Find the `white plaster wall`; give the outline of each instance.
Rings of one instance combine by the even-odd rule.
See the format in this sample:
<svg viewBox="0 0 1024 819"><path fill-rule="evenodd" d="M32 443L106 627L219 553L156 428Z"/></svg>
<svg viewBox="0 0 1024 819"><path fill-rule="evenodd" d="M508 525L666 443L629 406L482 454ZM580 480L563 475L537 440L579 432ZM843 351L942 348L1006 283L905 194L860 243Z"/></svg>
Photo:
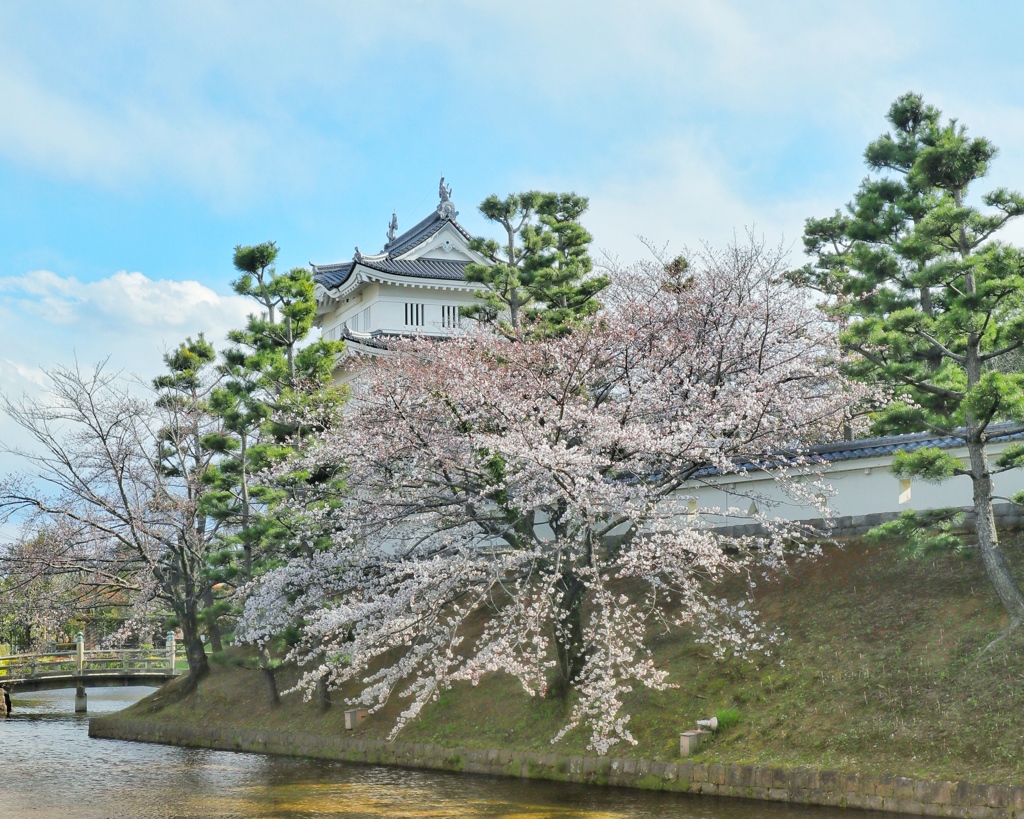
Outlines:
<svg viewBox="0 0 1024 819"><path fill-rule="evenodd" d="M837 516L855 516L879 513L895 513L911 509L919 511L948 507L968 507L972 505L972 488L969 476L959 476L938 484L916 479L911 480L909 497L900 503L901 481L891 473L892 455L835 463L824 473L824 481L831 489L831 495L826 491L828 508ZM731 476L692 483L680 491L681 496L695 499L698 509L735 509L731 515L701 515L703 519L718 525L725 525L748 522L751 503L756 504L759 513L791 520L808 520L822 517L813 506L794 501L777 482L762 473L752 473L747 477ZM995 494L1006 498L1024 489L1024 470L1016 469L994 476ZM991 460L1007 445L995 444L990 448ZM966 448L948 451L966 461Z"/></svg>
<svg viewBox="0 0 1024 819"><path fill-rule="evenodd" d="M482 261L480 257L471 253L467 247L465 238L450 223L442 227L440 231L423 245L415 248L411 251L399 257L411 259L422 258L462 261Z"/></svg>
<svg viewBox="0 0 1024 819"><path fill-rule="evenodd" d="M385 284L381 284L377 301L373 329L388 333L407 333L416 332L448 335L451 331L442 327L442 305L468 306L477 302L474 293L463 290L420 287L409 287ZM407 303L425 305L425 324L421 327L412 327L405 324L405 307Z"/></svg>
<svg viewBox="0 0 1024 819"><path fill-rule="evenodd" d="M362 333L378 331L398 334L418 332L425 334L449 335L451 330L443 327L442 306L464 307L477 303L474 292L460 289L413 287L376 283L370 283L340 303L334 312L321 319L322 334L326 338L335 340L341 337L342 327L347 322L350 329ZM405 325L405 307L407 303L425 305L425 324L420 327ZM369 308L369 323L364 322Z"/></svg>

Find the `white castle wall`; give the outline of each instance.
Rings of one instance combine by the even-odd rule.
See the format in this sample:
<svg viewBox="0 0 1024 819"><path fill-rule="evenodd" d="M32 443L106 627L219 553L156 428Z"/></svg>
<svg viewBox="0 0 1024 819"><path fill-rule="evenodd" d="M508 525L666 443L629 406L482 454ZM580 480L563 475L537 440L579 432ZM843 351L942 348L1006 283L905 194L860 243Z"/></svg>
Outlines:
<svg viewBox="0 0 1024 819"><path fill-rule="evenodd" d="M921 511L951 507L969 508L973 503L971 479L966 476L959 476L938 484L916 479L905 483L891 473L893 456L888 455L832 463L824 472L824 481L831 489L825 491L828 507L836 517L855 517L880 514L891 515L907 510ZM819 519L821 514L813 505L796 501L785 492L781 485L764 473L753 472L745 476L727 476L692 482L680 490L680 495L694 500L698 508L734 509L731 514L701 515L702 519L717 525L733 525L751 522L753 503L760 514L797 521ZM1015 469L994 476L995 494L1004 500L1024 489L1024 469ZM990 446L990 460L994 462L995 456L1009 444L997 443ZM965 447L947 450L966 462L967 452ZM799 470L792 475L801 479Z"/></svg>
<svg viewBox="0 0 1024 819"><path fill-rule="evenodd" d="M463 284L460 289L450 288L417 287L372 283L342 303L336 311L323 321L322 332L327 339L341 338L342 329L346 324L352 332L367 333L449 335L457 328L449 326L459 307L468 307L478 302L473 292L466 290Z"/></svg>

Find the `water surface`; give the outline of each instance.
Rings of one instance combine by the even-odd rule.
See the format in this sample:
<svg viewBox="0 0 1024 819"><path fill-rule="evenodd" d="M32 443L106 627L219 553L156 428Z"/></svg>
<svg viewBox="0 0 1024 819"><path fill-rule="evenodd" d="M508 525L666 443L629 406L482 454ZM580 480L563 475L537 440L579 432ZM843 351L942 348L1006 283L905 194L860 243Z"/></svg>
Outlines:
<svg viewBox="0 0 1024 819"><path fill-rule="evenodd" d="M14 696L12 717L0 721L0 819L254 819L367 819L371 817L458 817L462 819L676 819L851 819L852 814L840 810L784 806L744 801L429 772L172 747L87 738L87 717L73 715L74 691L70 689ZM143 688L89 689L90 715L120 710L150 691ZM857 811L854 819L868 819L872 815Z"/></svg>

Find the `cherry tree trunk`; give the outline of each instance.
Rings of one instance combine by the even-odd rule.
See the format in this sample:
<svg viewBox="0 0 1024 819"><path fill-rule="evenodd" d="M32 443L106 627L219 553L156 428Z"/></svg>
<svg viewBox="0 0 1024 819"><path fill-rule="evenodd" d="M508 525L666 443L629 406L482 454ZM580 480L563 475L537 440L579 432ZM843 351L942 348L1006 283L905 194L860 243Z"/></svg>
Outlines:
<svg viewBox="0 0 1024 819"><path fill-rule="evenodd" d="M557 591L560 595L559 616L560 627L555 630L555 642L558 662L556 670L557 676L548 694L554 698L567 699L572 685L582 671L586 658L586 649L583 639L582 607L586 584L572 571L563 573L556 584Z"/></svg>
<svg viewBox="0 0 1024 819"><path fill-rule="evenodd" d="M280 695L276 680L275 670L272 664L272 658L268 650L265 647L261 652L261 667L264 674L268 689L269 702L272 708L277 708L280 704Z"/></svg>

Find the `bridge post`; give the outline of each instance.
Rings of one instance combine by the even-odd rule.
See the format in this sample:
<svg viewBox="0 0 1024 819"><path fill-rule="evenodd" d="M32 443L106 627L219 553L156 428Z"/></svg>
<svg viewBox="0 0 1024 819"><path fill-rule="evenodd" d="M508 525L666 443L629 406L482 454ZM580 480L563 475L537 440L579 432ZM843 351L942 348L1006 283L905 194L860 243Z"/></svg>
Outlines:
<svg viewBox="0 0 1024 819"><path fill-rule="evenodd" d="M175 668L176 648L176 642L175 635L173 630L168 630L165 643L166 647L168 667L172 676L174 675Z"/></svg>
<svg viewBox="0 0 1024 819"><path fill-rule="evenodd" d="M84 635L82 631L79 631L76 636L76 662L79 679L76 684L75 707L75 713L87 713L87 696L84 681L81 677L84 673Z"/></svg>

